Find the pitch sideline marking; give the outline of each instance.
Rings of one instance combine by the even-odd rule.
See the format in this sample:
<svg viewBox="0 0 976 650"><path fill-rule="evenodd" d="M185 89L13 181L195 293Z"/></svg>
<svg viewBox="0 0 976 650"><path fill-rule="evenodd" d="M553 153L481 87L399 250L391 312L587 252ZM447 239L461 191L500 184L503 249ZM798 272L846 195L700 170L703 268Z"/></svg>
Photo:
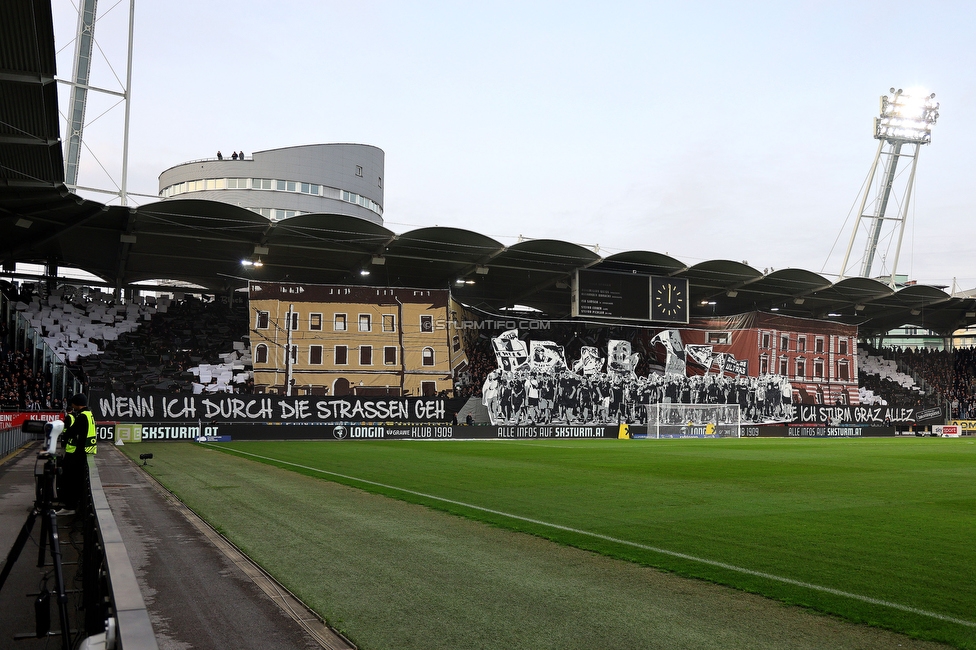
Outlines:
<svg viewBox="0 0 976 650"><path fill-rule="evenodd" d="M976 622L970 621L893 602L874 598L763 572L640 543L509 513L369 480L230 448L223 448L230 452L337 477L471 509L533 524L649 551L761 578L863 602L961 625L976 629ZM211 443L200 443L208 447L221 448Z"/></svg>

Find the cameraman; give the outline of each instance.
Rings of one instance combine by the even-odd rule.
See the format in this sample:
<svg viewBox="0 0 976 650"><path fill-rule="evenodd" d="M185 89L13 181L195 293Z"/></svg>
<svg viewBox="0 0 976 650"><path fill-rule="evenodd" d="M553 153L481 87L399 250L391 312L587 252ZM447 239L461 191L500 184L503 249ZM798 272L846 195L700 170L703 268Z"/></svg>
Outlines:
<svg viewBox="0 0 976 650"><path fill-rule="evenodd" d="M61 515L72 515L86 492L88 480L88 472L87 455L97 453L97 437L93 415L88 408L87 398L82 393L69 398L70 412L64 417L65 429L63 436L65 453L62 462L62 471L58 486L58 495L63 507L55 513Z"/></svg>

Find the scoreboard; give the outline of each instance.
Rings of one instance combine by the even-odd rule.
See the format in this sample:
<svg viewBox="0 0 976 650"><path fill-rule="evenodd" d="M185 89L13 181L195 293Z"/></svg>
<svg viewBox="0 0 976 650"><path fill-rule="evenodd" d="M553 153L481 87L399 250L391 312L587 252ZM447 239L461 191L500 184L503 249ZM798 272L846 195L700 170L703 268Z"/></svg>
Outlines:
<svg viewBox="0 0 976 650"><path fill-rule="evenodd" d="M572 316L578 317L682 323L689 323L688 280L671 277L581 269L574 275L572 287Z"/></svg>

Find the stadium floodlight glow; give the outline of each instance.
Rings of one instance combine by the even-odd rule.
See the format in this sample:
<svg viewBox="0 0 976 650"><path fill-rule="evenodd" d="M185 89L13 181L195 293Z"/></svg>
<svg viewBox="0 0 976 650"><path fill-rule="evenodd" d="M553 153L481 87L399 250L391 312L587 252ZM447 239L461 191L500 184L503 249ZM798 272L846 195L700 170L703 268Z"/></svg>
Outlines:
<svg viewBox="0 0 976 650"><path fill-rule="evenodd" d="M880 116L875 119L875 138L892 142L902 142L920 144L927 144L931 142L931 131L939 116L939 103L935 101L935 93L911 90L911 94L907 94L901 89L891 89L892 96L882 95Z"/></svg>
<svg viewBox="0 0 976 650"><path fill-rule="evenodd" d="M883 274L892 289L896 286L897 268L914 185L919 153L922 145L930 144L934 125L939 117L940 104L935 101L936 94L925 90L912 88L905 90L892 87L889 94L880 97L880 115L874 119L874 138L879 141L877 153L860 197L860 205L838 278L842 280L851 276L870 278L876 261L884 265ZM863 242L864 252L860 259L851 258L858 238ZM908 174L899 175L898 168L910 164ZM860 264L860 271L855 274L853 267ZM878 250L882 245L888 250Z"/></svg>

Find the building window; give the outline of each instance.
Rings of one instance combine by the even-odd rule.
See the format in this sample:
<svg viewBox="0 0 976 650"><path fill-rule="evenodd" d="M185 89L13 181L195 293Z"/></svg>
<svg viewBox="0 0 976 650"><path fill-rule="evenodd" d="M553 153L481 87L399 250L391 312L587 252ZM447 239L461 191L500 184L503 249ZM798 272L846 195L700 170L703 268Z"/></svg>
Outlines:
<svg viewBox="0 0 976 650"><path fill-rule="evenodd" d="M760 362L760 367L759 371L761 375L764 374L768 374L769 368L769 359L767 355L761 355L759 360Z"/></svg>
<svg viewBox="0 0 976 650"><path fill-rule="evenodd" d="M430 347L425 347L422 352L422 365L427 366L431 366L435 365L435 358L434 349Z"/></svg>
<svg viewBox="0 0 976 650"><path fill-rule="evenodd" d="M256 315L256 329L268 329L270 320L268 311L258 311Z"/></svg>
<svg viewBox="0 0 976 650"><path fill-rule="evenodd" d="M824 376L824 363L823 359L815 359L814 364L814 376L822 379Z"/></svg>
<svg viewBox="0 0 976 650"><path fill-rule="evenodd" d="M294 311L286 313L286 329L289 329L296 332L299 328L299 312Z"/></svg>
<svg viewBox="0 0 976 650"><path fill-rule="evenodd" d="M335 346L334 353L335 365L348 365L348 349L346 345Z"/></svg>
<svg viewBox="0 0 976 650"><path fill-rule="evenodd" d="M259 344L255 349L254 358L254 363L259 364L263 364L268 362L268 346L263 344Z"/></svg>
<svg viewBox="0 0 976 650"><path fill-rule="evenodd" d="M731 332L706 332L706 344L715 345L731 345Z"/></svg>
<svg viewBox="0 0 976 650"><path fill-rule="evenodd" d="M780 357L779 366L779 374L783 376L788 376L788 359L785 357Z"/></svg>
<svg viewBox="0 0 976 650"><path fill-rule="evenodd" d="M458 335L454 335L452 340L453 344L453 351L456 352L460 351L461 347L460 337Z"/></svg>
<svg viewBox="0 0 976 650"><path fill-rule="evenodd" d="M291 359L290 360L292 364L298 363L298 345L290 345L290 355Z"/></svg>
<svg viewBox="0 0 976 650"><path fill-rule="evenodd" d="M824 341L823 337L817 337L815 340L815 353L822 354L824 353Z"/></svg>
<svg viewBox="0 0 976 650"><path fill-rule="evenodd" d="M780 350L785 351L789 351L789 335L784 333L781 337Z"/></svg>
<svg viewBox="0 0 976 650"><path fill-rule="evenodd" d="M802 336L798 338L797 345L797 352L806 352L806 338Z"/></svg>
<svg viewBox="0 0 976 650"><path fill-rule="evenodd" d="M372 346L360 346L360 365L364 366L368 366L372 365Z"/></svg>
<svg viewBox="0 0 976 650"><path fill-rule="evenodd" d="M321 365L323 362L323 346L319 345L311 345L309 348L309 364L314 365Z"/></svg>
<svg viewBox="0 0 976 650"><path fill-rule="evenodd" d="M397 348L394 346L385 346L384 349L384 365L396 365L397 361Z"/></svg>
<svg viewBox="0 0 976 650"><path fill-rule="evenodd" d="M309 315L309 331L322 331L322 313L313 313Z"/></svg>
<svg viewBox="0 0 976 650"><path fill-rule="evenodd" d="M334 314L334 331L347 331L347 314Z"/></svg>
<svg viewBox="0 0 976 650"><path fill-rule="evenodd" d="M796 373L797 377L802 379L806 377L805 368L805 359L796 359Z"/></svg>
<svg viewBox="0 0 976 650"><path fill-rule="evenodd" d="M761 336L761 348L766 349L770 348L770 334L767 332L763 332Z"/></svg>
<svg viewBox="0 0 976 650"><path fill-rule="evenodd" d="M363 167L359 165L356 165L356 176L359 177L363 177Z"/></svg>
<svg viewBox="0 0 976 650"><path fill-rule="evenodd" d="M420 315L420 327L421 331L426 333L433 332L433 317L429 315Z"/></svg>
<svg viewBox="0 0 976 650"><path fill-rule="evenodd" d="M371 332L371 315L367 314L359 314L359 332Z"/></svg>
<svg viewBox="0 0 976 650"><path fill-rule="evenodd" d="M838 339L838 353L844 355L848 354L848 342L846 338Z"/></svg>
<svg viewBox="0 0 976 650"><path fill-rule="evenodd" d="M838 363L838 379L842 381L849 381L850 379L849 365L847 360L839 360Z"/></svg>
<svg viewBox="0 0 976 650"><path fill-rule="evenodd" d="M395 332L395 316L391 314L384 314L382 318L382 322L383 332Z"/></svg>
<svg viewBox="0 0 976 650"><path fill-rule="evenodd" d="M436 381L421 381L421 391L423 396L428 397L432 397L436 395Z"/></svg>

